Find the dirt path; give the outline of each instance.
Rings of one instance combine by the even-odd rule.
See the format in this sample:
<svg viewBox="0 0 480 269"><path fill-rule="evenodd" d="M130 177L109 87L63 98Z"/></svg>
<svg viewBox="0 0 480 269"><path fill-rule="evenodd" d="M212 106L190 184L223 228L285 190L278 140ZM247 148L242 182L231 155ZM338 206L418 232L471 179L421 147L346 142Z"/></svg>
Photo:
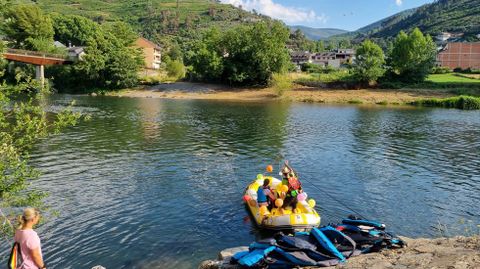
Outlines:
<svg viewBox="0 0 480 269"><path fill-rule="evenodd" d="M222 100L252 101L281 100L304 102L339 103L378 104L404 104L415 100L434 97L439 98L453 96L447 92L438 90L422 90L406 89L398 90L376 89L344 90L315 88L299 86L289 91L283 97L278 97L272 88L235 88L222 85L184 82L177 82L179 83L162 84L146 87L139 89L128 90L112 93L110 95L129 97L164 98L171 99L199 99Z"/></svg>

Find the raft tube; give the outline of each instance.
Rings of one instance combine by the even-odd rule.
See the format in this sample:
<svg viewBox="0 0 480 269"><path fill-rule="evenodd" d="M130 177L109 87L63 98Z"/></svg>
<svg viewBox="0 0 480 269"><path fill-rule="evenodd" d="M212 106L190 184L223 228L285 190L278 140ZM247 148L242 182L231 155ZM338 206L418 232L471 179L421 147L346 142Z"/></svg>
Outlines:
<svg viewBox="0 0 480 269"><path fill-rule="evenodd" d="M249 185L247 187L244 193L252 198L250 201L245 201L246 208L251 214L257 226L261 228L272 230L285 230L304 231L308 231L320 225L321 218L314 208L310 207L306 201L302 202L298 201L297 206L298 211L295 214L289 206L283 210L283 214L277 208L273 208L272 211L267 211L266 215L261 215L260 212L257 201L257 192L259 187L263 186L264 178L262 179L258 179L254 181ZM278 185L281 184L281 180L271 177L264 177L270 179L269 187L274 191Z"/></svg>

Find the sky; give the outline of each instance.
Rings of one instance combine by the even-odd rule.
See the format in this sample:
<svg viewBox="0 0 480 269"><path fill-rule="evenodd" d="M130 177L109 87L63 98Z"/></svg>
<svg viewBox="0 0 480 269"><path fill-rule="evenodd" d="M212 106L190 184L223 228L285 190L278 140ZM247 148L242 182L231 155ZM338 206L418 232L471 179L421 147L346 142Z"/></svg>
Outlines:
<svg viewBox="0 0 480 269"><path fill-rule="evenodd" d="M397 13L404 10L420 6L424 4L434 2L431 0L219 0L223 3L232 4L236 6L242 6L242 8L250 11L254 9L258 12L283 21L289 25L303 25L318 28L337 28L352 31Z"/></svg>

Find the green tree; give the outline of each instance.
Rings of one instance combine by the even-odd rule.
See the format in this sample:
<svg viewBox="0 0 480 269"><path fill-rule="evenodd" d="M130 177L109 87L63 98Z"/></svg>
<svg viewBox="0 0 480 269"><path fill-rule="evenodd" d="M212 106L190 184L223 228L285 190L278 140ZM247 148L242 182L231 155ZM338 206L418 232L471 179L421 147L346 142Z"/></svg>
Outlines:
<svg viewBox="0 0 480 269"><path fill-rule="evenodd" d="M13 231L12 219L20 207L29 206L42 207L42 200L47 194L32 187L30 183L39 176L39 172L29 165L29 151L42 139L59 132L65 127L76 124L80 116L69 109L64 110L52 117L48 117L43 104L46 97L49 93L48 87L42 87L35 81L26 78L22 83L7 86L3 81L0 85L0 223L2 223L0 230L2 236L10 235ZM20 93L24 93L24 98L14 98Z"/></svg>
<svg viewBox="0 0 480 269"><path fill-rule="evenodd" d="M282 24L278 22L267 23L263 22L258 23L238 26L222 33L218 29L214 28L207 31L199 41L194 43L191 49L186 56L186 63L191 66L190 74L194 79L211 81L213 80L227 82L231 84L259 84L266 85L273 73L280 73L286 71L289 66L290 58L285 45L288 40L289 32L287 28Z"/></svg>
<svg viewBox="0 0 480 269"><path fill-rule="evenodd" d="M55 51L55 47L53 45L53 38L54 34L52 21L50 17L46 15L44 15L41 9L35 5L20 5L16 6L10 5L7 9L4 15L5 19L2 27L7 39L12 42L13 46L25 49L41 51Z"/></svg>
<svg viewBox="0 0 480 269"><path fill-rule="evenodd" d="M417 27L408 35L403 31L399 33L394 42L388 60L388 64L394 74L398 76L401 80L406 81L421 82L426 78L434 66L436 54L436 47L430 36L426 35L426 37Z"/></svg>
<svg viewBox="0 0 480 269"><path fill-rule="evenodd" d="M138 34L133 30L131 26L123 22L110 22L108 23L102 24L101 26L105 32L108 32L113 34L123 46L128 47L134 45L134 44L138 37Z"/></svg>
<svg viewBox="0 0 480 269"><path fill-rule="evenodd" d="M187 51L186 57L188 64L192 67L190 73L190 74L194 79L206 81L220 81L223 71L223 57L220 46L222 37L219 29L214 27L206 31L198 41L194 42L190 50Z"/></svg>
<svg viewBox="0 0 480 269"><path fill-rule="evenodd" d="M54 32L55 40L62 42L66 45L70 44L76 46L85 46L89 40L93 39L101 34L101 30L98 24L91 20L82 16L70 15L53 14L52 16L54 24Z"/></svg>
<svg viewBox="0 0 480 269"><path fill-rule="evenodd" d="M64 66L51 68L49 74L62 83L56 86L65 89L80 89L84 90L101 89L117 89L135 86L138 82L138 72L143 65L143 59L142 52L138 49L132 46L137 36L133 30L127 25L123 23L110 23L102 26L89 19L80 16L55 14L53 17L55 24L55 35L58 40L66 44L70 43L77 46L83 46L86 53L82 60L71 66Z"/></svg>
<svg viewBox="0 0 480 269"><path fill-rule="evenodd" d="M222 47L220 50L224 52L223 65L224 66L223 79L232 84L267 84L273 73L281 73L287 70L290 61L289 54L285 46L289 36L289 31L284 25L278 22L273 22L268 24L264 22L260 22L253 25L239 26L228 31L224 35L221 43Z"/></svg>
<svg viewBox="0 0 480 269"><path fill-rule="evenodd" d="M355 78L359 81L365 83L372 83L377 81L385 72L384 66L385 62L385 57L382 49L378 45L373 42L369 40L365 40L358 48L356 52L356 59L353 64L353 73Z"/></svg>
<svg viewBox="0 0 480 269"><path fill-rule="evenodd" d="M303 32L299 29L298 29L291 33L290 34L290 38L289 42L290 44L295 46L298 50L305 51L312 51L315 49L316 45L314 41L308 39Z"/></svg>
<svg viewBox="0 0 480 269"><path fill-rule="evenodd" d="M316 40L316 44L315 51L318 52L324 52L325 50L325 44L323 40L318 40L317 42Z"/></svg>

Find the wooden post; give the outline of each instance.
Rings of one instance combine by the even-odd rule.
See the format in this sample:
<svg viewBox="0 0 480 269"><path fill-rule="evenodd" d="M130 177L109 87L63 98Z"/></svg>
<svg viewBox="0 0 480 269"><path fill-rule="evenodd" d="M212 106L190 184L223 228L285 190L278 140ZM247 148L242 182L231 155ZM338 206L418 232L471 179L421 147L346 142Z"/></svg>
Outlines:
<svg viewBox="0 0 480 269"><path fill-rule="evenodd" d="M42 87L44 86L45 79L44 76L44 65L36 65L36 80L40 82Z"/></svg>

